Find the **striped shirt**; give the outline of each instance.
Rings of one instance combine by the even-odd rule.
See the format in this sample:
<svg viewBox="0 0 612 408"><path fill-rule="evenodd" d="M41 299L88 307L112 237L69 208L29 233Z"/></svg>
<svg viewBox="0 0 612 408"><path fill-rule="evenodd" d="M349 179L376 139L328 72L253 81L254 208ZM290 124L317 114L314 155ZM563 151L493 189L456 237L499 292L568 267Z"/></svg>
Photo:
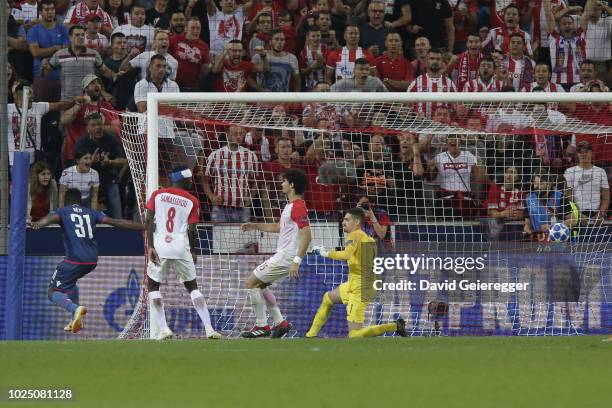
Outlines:
<svg viewBox="0 0 612 408"><path fill-rule="evenodd" d="M542 47L544 47L548 40L548 34L552 28L547 27L547 23L543 4L543 0L536 0L532 12L531 25L529 31L534 39L538 40ZM555 10L555 7L559 7L558 11L567 8L567 4L566 0L551 0L551 5Z"/></svg>
<svg viewBox="0 0 612 408"><path fill-rule="evenodd" d="M507 55L505 55L500 65L507 70L513 86L516 92L519 92L522 87L534 81L535 62L526 56L520 59L516 60Z"/></svg>
<svg viewBox="0 0 612 408"><path fill-rule="evenodd" d="M245 199L250 199L251 195L251 185L254 181L259 169L259 163L255 153L241 146L238 150L232 151L226 146L212 152L209 156L206 164L205 175L214 180L214 193L223 198L223 205L234 207L243 207Z"/></svg>
<svg viewBox="0 0 612 408"><path fill-rule="evenodd" d="M48 61L52 68L61 67L60 79L61 83L61 100L66 100L76 96L83 96L83 90L81 82L84 77L89 74L95 73L103 64L100 54L96 51L92 49L86 48L85 51L79 54L75 54L71 47L56 51Z"/></svg>
<svg viewBox="0 0 612 408"><path fill-rule="evenodd" d="M339 50L333 51L328 54L326 63L328 68L335 71L336 80L347 78L353 78L354 76L355 61L360 58L366 58L373 64L374 58L360 46L353 50L349 50L346 46Z"/></svg>
<svg viewBox="0 0 612 408"><path fill-rule="evenodd" d="M580 65L586 58L586 41L585 34L582 28L577 28L575 35L571 38L566 38L559 33L556 29L550 33L549 38L550 57L552 64L552 80L557 83L564 84L572 84L580 81Z"/></svg>
<svg viewBox="0 0 612 408"><path fill-rule="evenodd" d="M462 90L464 92L500 92L503 87L503 82L493 77L488 84L482 81L480 77L477 78L470 81L465 84Z"/></svg>
<svg viewBox="0 0 612 408"><path fill-rule="evenodd" d="M105 12L99 4L95 10L90 9L83 0L74 6L70 8L66 16L64 21L64 25L80 25L84 27L88 26L87 25L86 18L89 14L95 14L100 17L102 26L104 27L113 28L113 23L111 17L106 11Z"/></svg>
<svg viewBox="0 0 612 408"><path fill-rule="evenodd" d="M300 53L299 60L300 68L304 69L317 60L317 54L321 54L324 62L325 61L329 52L325 45L320 45L318 49L314 50L307 45L306 44ZM314 70L304 77L305 87L307 91L312 91L315 87L317 83L325 81L325 67Z"/></svg>
<svg viewBox="0 0 612 408"><path fill-rule="evenodd" d="M532 56L531 37L527 32L517 28L511 32L504 30L502 26L498 28L495 28L489 31L487 38L482 42L482 50L486 53L490 53L496 50L505 53L509 52L510 35L514 33L519 33L524 40L525 46L525 53Z"/></svg>
<svg viewBox="0 0 612 408"><path fill-rule="evenodd" d="M427 92L457 92L456 87L453 81L448 76L442 76L438 78L430 78L427 73L416 78L408 87L407 92L416 92L420 93ZM425 113L427 118L431 118L434 110L433 103L430 102L426 103L417 103L414 110L418 113Z"/></svg>

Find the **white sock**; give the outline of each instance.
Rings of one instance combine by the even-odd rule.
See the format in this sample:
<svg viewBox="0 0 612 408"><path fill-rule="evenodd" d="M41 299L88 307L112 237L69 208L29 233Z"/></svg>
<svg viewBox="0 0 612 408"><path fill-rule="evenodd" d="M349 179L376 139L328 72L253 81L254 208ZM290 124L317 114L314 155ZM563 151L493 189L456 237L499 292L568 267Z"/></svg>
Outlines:
<svg viewBox="0 0 612 408"><path fill-rule="evenodd" d="M256 317L256 326L262 327L267 325L266 311L266 307L261 293L261 289L257 288L253 288L251 289L247 289L250 295L251 301L252 306Z"/></svg>
<svg viewBox="0 0 612 408"><path fill-rule="evenodd" d="M166 322L164 306L163 307L162 294L158 291L148 292L148 298L150 321L150 338L155 339L160 332L164 330L169 329ZM160 304L156 304L155 300L159 300Z"/></svg>
<svg viewBox="0 0 612 408"><path fill-rule="evenodd" d="M190 292L191 299L195 309L200 317L204 325L206 334L207 336L211 334L215 331L212 326L210 316L205 299L201 292L197 289Z"/></svg>
<svg viewBox="0 0 612 408"><path fill-rule="evenodd" d="M274 322L274 326L280 324L284 319L277 304L276 298L272 291L267 287L261 290L263 298L265 299L268 310Z"/></svg>

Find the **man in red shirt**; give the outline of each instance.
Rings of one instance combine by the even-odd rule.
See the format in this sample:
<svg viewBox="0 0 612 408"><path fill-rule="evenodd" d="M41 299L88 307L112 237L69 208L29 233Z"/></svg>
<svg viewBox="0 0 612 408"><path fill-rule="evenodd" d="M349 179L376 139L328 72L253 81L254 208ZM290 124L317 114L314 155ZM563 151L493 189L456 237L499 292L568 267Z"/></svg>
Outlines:
<svg viewBox="0 0 612 408"><path fill-rule="evenodd" d="M242 60L242 52L243 48L242 43L238 40L232 40L224 47L224 52L215 56L212 66L211 71L213 75L213 87L216 92L241 92L246 90L247 86L252 89L256 88L256 82L252 74L257 71L257 67L251 62Z"/></svg>
<svg viewBox="0 0 612 408"><path fill-rule="evenodd" d="M60 125L67 128L67 135L62 146L62 167L65 168L74 157L74 147L77 141L88 134L87 130L86 121L87 116L95 112L100 113L104 116L105 120L104 132L111 134L116 136L120 125L120 120L111 113L114 109L111 103L105 100L102 96L104 89L103 85L100 79L92 74L88 74L82 81L83 91L88 102L84 104L77 103L71 108L63 112L60 119Z"/></svg>
<svg viewBox="0 0 612 408"><path fill-rule="evenodd" d="M607 171L610 172L612 168L612 136L608 135L577 134L575 142L570 146L568 154L575 153L576 147L578 143L585 140L591 143L593 147L593 162ZM593 123L608 126L612 125L612 103L600 102L593 102L587 104L581 103L577 104L573 115L579 119L588 123ZM593 82L587 87L583 88L582 92L604 92L606 91L599 82Z"/></svg>
<svg viewBox="0 0 612 408"><path fill-rule="evenodd" d="M392 31L386 35L385 44L387 50L380 55L374 62L377 72L377 74L389 91L404 92L407 88L414 78L413 66L408 60L403 57L402 52L402 41L399 33Z"/></svg>
<svg viewBox="0 0 612 408"><path fill-rule="evenodd" d="M173 36L170 40L170 54L178 61L179 65L177 77L177 82L182 92L197 91L200 87L200 75L205 76L210 72L211 65L208 45L200 39L201 27L201 23L197 17L191 17L188 21L184 35L179 35Z"/></svg>
<svg viewBox="0 0 612 408"><path fill-rule="evenodd" d="M282 192L283 173L288 169L298 167L295 163L294 156L295 151L293 141L287 137L281 137L276 141L275 150L277 157L275 161L262 162L263 178L266 188L261 189L260 194L262 194L262 203L264 208L264 212L267 222L273 222L279 219L282 210L287 202L286 197Z"/></svg>

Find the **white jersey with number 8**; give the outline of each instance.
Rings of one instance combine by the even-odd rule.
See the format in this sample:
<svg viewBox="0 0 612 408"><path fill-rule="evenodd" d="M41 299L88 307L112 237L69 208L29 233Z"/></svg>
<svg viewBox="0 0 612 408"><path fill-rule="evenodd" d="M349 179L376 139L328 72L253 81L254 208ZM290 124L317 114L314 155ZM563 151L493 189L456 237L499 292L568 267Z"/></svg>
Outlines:
<svg viewBox="0 0 612 408"><path fill-rule="evenodd" d="M189 224L194 224L199 222L199 214L200 204L198 199L186 191L180 188L170 187L155 191L150 198L146 208L155 213L155 221L154 246L160 259L191 259L188 232L187 234Z"/></svg>

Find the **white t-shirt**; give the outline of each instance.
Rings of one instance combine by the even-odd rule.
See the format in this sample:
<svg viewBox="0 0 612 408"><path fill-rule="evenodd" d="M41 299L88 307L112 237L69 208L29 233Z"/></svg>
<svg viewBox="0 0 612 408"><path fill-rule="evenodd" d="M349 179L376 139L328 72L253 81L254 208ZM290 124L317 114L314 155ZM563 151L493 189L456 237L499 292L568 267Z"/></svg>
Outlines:
<svg viewBox="0 0 612 408"><path fill-rule="evenodd" d="M99 175L97 171L90 168L89 172L85 173L78 172L76 164L63 170L61 178L60 179L60 185L64 185L68 188L75 188L81 190L81 199L86 201L90 196L92 187L99 187Z"/></svg>
<svg viewBox="0 0 612 408"><path fill-rule="evenodd" d="M186 191L175 187L171 187L158 190L153 193L147 204L146 208L155 213L155 221L154 246L158 255L162 259L192 259L190 249L188 234L188 230L189 224L196 224L199 220L199 212L200 204L197 198Z"/></svg>
<svg viewBox="0 0 612 408"><path fill-rule="evenodd" d="M581 211L599 211L601 202L601 189L609 189L609 185L605 171L597 166L593 166L589 169L585 169L579 166L574 166L565 171L564 176L568 187L572 189L574 199Z"/></svg>
<svg viewBox="0 0 612 408"><path fill-rule="evenodd" d="M23 20L24 23L35 21L38 17L38 4L32 5L26 2L21 4L20 9L16 8L12 9L11 13L16 20Z"/></svg>
<svg viewBox="0 0 612 408"><path fill-rule="evenodd" d="M130 61L130 65L134 68L140 68L141 72L141 78L146 78L147 74L147 70L150 63L152 57L157 54L155 51L147 51L138 55ZM168 77L172 80L176 80L176 77L178 69L178 62L171 54L167 53L164 57L166 58L167 68Z"/></svg>
<svg viewBox="0 0 612 408"><path fill-rule="evenodd" d="M585 36L586 38L586 58L597 62L606 61L612 58L612 53L610 45L610 41L612 38L612 16L607 16L609 17L599 19L597 23L593 23L589 20Z"/></svg>
<svg viewBox="0 0 612 408"><path fill-rule="evenodd" d="M148 93L158 93L160 92L156 85L153 82L146 79L141 79L136 85L134 91L134 97L135 103L146 101ZM181 92L177 83L169 79L168 79L163 82L162 86L161 93L176 92Z"/></svg>
<svg viewBox="0 0 612 408"><path fill-rule="evenodd" d="M472 167L478 163L475 157L472 153L465 151L461 151L459 156L455 158L451 156L448 152L439 153L435 158L438 171L440 176L441 188L450 191L470 191L470 178Z"/></svg>
<svg viewBox="0 0 612 408"><path fill-rule="evenodd" d="M110 44L108 38L104 34L98 33L97 38L95 39L91 38L87 32L86 35L86 47L98 51L101 55L108 48Z"/></svg>
<svg viewBox="0 0 612 408"><path fill-rule="evenodd" d="M30 152L30 163L34 163L34 155L35 149L41 149L41 128L42 116L46 114L49 110L49 103L45 102L34 102L28 113L27 125L30 137L26 134L26 151ZM12 166L15 152L20 150L21 109L14 104L7 104L8 122L8 140L9 162ZM32 145L31 139L36 143Z"/></svg>
<svg viewBox="0 0 612 408"><path fill-rule="evenodd" d="M234 39L242 40L243 29L245 18L243 9L240 5L233 14L226 14L217 8L215 15L208 15L210 40L210 56L222 53L224 49L225 44Z"/></svg>
<svg viewBox="0 0 612 408"><path fill-rule="evenodd" d="M124 24L114 29L112 34L119 32L123 33L126 37L128 42L128 48L138 48L142 52L150 50L154 41L155 29L148 25L143 25L140 27L136 27L131 24Z"/></svg>

